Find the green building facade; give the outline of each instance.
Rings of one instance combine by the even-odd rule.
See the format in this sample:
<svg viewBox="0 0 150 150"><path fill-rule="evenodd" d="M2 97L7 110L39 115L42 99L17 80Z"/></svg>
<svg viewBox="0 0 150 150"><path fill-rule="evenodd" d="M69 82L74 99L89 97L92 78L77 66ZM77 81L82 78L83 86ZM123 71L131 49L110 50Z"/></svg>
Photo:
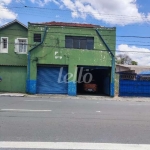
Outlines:
<svg viewBox="0 0 150 150"><path fill-rule="evenodd" d="M115 61L116 30L116 28L108 28L95 25L87 24L59 23L61 22L50 22L41 24L29 23L28 26L28 58L27 81L27 92L33 94L39 93L40 94L66 94L75 96L76 95L85 92L84 88L87 84L96 85L97 88L96 93L100 95L106 94L104 95L114 96L114 91ZM89 90L89 94L93 92ZM88 81L82 81L87 79ZM91 81L89 82L89 78Z"/></svg>
<svg viewBox="0 0 150 150"><path fill-rule="evenodd" d="M27 44L28 40L27 39L28 35L28 31L27 27L18 21L16 20L13 21L0 27L0 76L2 79L2 81L0 83L0 92L19 92L24 93L26 92L26 88L27 68Z"/></svg>

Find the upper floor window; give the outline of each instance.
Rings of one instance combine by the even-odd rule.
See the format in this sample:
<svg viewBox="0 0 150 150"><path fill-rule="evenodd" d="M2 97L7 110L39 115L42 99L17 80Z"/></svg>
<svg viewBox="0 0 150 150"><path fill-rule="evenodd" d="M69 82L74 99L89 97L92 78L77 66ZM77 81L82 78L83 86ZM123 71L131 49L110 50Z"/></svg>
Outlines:
<svg viewBox="0 0 150 150"><path fill-rule="evenodd" d="M15 40L15 52L23 54L26 54L27 52L27 47L28 43L27 38L18 38L16 39Z"/></svg>
<svg viewBox="0 0 150 150"><path fill-rule="evenodd" d="M8 37L1 37L1 42L0 46L1 44L0 48L0 52L3 53L8 53Z"/></svg>
<svg viewBox="0 0 150 150"><path fill-rule="evenodd" d="M94 49L94 37L88 37L74 36L65 36L65 46L66 48L81 49L86 49L90 50Z"/></svg>
<svg viewBox="0 0 150 150"><path fill-rule="evenodd" d="M41 42L41 34L34 34L34 38L33 41L36 42Z"/></svg>

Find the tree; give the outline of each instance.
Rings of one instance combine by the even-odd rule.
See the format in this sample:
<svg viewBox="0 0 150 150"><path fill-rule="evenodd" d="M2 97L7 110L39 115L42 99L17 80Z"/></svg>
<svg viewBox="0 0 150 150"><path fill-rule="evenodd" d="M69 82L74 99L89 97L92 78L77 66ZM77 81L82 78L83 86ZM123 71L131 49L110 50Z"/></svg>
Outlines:
<svg viewBox="0 0 150 150"><path fill-rule="evenodd" d="M138 65L138 62L134 61L130 62L133 64L131 65Z"/></svg>
<svg viewBox="0 0 150 150"><path fill-rule="evenodd" d="M132 60L128 55L124 54L119 54L121 55L117 55L116 59L116 63L119 64L132 65L138 65L138 63L137 62Z"/></svg>

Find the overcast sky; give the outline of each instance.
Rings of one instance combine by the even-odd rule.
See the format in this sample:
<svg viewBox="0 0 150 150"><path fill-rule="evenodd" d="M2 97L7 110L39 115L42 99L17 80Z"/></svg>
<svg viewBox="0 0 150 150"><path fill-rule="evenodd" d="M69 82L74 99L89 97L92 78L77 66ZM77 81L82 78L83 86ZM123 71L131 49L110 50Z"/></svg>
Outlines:
<svg viewBox="0 0 150 150"><path fill-rule="evenodd" d="M97 24L102 26L113 27L117 27L117 33L116 42L117 40L116 49L119 54L123 54L123 52L129 55L131 58L139 63L139 65L150 65L150 38L144 38L146 37L150 37L150 10L149 8L150 4L150 0L0 0L0 26L14 19L17 19L26 25L29 22L45 22L54 21L73 22L88 23ZM128 37L121 37L126 36Z"/></svg>

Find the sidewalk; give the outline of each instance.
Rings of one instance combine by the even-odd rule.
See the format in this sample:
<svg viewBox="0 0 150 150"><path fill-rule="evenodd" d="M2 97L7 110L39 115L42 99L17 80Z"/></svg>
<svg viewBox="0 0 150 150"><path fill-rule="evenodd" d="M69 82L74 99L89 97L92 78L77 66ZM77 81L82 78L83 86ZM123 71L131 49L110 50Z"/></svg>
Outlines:
<svg viewBox="0 0 150 150"><path fill-rule="evenodd" d="M0 97L5 97L3 96L12 97L22 97L37 98L49 98L56 99L54 98L59 99L81 99L85 100L83 99L92 100L99 100L114 101L131 101L135 102L133 101L138 102L150 102L150 98L148 97L149 98L143 97L120 97L116 96L112 98L113 97L105 96L90 96L85 95L71 96L66 95L50 94L37 94L33 95L18 93L0 93Z"/></svg>
<svg viewBox="0 0 150 150"><path fill-rule="evenodd" d="M18 93L0 93L0 97L6 96L9 97L25 97L26 94Z"/></svg>
<svg viewBox="0 0 150 150"><path fill-rule="evenodd" d="M26 95L29 97L34 97L45 98L49 98L64 99L81 99L85 100L83 99L92 100L98 100L113 101L129 101L144 102L150 102L150 98L142 97L120 97L116 96L112 98L113 97L105 96L91 96L87 95L89 96L85 95L72 96L64 95L55 95L50 94L46 95Z"/></svg>

